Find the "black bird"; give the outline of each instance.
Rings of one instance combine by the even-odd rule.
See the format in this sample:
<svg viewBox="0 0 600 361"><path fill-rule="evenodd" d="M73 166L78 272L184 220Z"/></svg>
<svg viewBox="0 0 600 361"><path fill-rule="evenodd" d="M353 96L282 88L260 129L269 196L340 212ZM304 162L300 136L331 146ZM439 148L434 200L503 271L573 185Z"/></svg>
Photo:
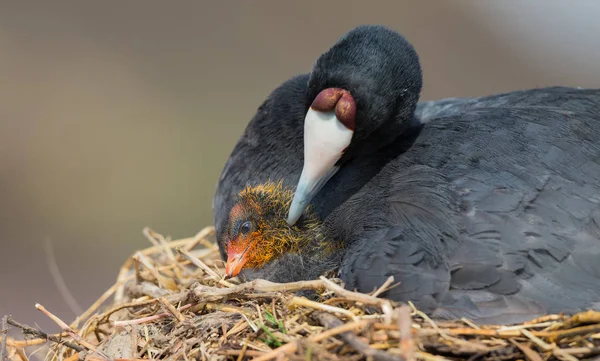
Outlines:
<svg viewBox="0 0 600 361"><path fill-rule="evenodd" d="M452 99L418 103L421 86L421 70L415 49L399 34L383 26L359 26L342 37L333 47L319 57L310 74L296 76L275 89L259 109L235 147L221 175L213 203L219 245L231 277L241 272L249 278L261 277L281 282L312 278L336 268L346 287L369 293L392 275L401 284L382 295L398 301L410 300L435 318L466 317L478 322L505 323L518 322L550 312L572 313L585 308L600 308L600 90L559 87L526 90L478 98Z"/></svg>

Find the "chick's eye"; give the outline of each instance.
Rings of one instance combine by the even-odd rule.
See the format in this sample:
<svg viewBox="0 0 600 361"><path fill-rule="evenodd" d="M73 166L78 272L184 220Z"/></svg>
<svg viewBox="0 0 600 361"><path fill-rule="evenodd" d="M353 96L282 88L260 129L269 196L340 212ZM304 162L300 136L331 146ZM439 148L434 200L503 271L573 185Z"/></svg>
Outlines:
<svg viewBox="0 0 600 361"><path fill-rule="evenodd" d="M238 233L242 235L246 235L251 231L252 227L252 222L248 221L246 221L240 225Z"/></svg>

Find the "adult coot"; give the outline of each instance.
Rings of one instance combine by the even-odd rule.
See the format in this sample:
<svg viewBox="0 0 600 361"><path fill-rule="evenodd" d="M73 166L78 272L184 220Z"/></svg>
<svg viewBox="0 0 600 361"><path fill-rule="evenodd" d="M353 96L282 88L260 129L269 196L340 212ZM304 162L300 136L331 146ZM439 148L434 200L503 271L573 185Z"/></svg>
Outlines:
<svg viewBox="0 0 600 361"><path fill-rule="evenodd" d="M421 71L415 50L400 34L381 26L360 26L345 35L317 60L311 73L292 78L273 91L259 109L235 147L220 177L213 205L219 243L230 277L241 272L250 279L259 277L281 282L314 278L324 272L337 269L347 288L370 292L392 275L400 284L383 295L399 301L411 300L434 317L468 317L479 322L516 322L549 312L574 312L586 307L600 307L600 90L557 87L520 91L478 98L417 103L421 87Z"/></svg>

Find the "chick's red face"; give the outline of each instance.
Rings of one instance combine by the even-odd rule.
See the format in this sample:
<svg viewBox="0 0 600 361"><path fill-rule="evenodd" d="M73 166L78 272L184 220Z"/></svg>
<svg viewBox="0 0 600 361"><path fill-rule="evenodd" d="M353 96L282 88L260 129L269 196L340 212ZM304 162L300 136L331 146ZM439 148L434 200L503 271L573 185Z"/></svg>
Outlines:
<svg viewBox="0 0 600 361"><path fill-rule="evenodd" d="M253 225L252 221L242 221L239 225L232 238L227 242L227 252L226 275L229 277L235 277L242 269L250 267L255 263L253 259L255 252L255 248L257 241L257 236L253 230Z"/></svg>
<svg viewBox="0 0 600 361"><path fill-rule="evenodd" d="M255 207L245 202L240 202L233 206L230 212L228 232L226 236L226 248L227 254L226 273L227 277L235 277L242 269L260 266L262 263L259 259L259 255L257 251L261 233L256 224L257 214Z"/></svg>

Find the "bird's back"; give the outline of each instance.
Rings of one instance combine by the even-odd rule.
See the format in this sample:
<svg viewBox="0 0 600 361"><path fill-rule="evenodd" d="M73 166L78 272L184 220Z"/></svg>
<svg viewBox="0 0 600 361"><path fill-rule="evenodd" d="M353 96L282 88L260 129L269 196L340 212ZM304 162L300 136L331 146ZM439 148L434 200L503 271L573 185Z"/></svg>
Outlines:
<svg viewBox="0 0 600 361"><path fill-rule="evenodd" d="M419 104L416 116L425 124L410 146L385 165L379 173L331 214L327 221L338 230L338 237L347 237L349 250L341 270L350 286L368 290L392 275L403 284L389 292L389 296L404 300L413 298L440 317L463 316L481 320L506 322L511 314L516 321L543 312L572 312L584 307L599 306L600 298L600 91L568 88L546 88L473 99L452 99ZM409 140L400 138L392 147L401 148Z"/></svg>

